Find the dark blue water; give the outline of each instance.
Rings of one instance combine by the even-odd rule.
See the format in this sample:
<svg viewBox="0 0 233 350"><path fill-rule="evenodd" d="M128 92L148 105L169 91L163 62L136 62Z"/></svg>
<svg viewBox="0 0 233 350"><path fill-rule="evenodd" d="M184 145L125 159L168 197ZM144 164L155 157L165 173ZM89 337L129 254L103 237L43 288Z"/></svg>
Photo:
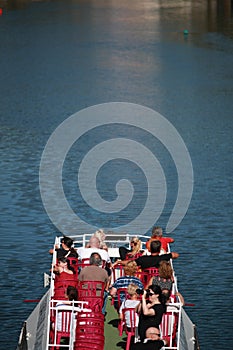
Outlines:
<svg viewBox="0 0 233 350"><path fill-rule="evenodd" d="M187 302L196 304L186 310L197 327L201 346L203 350L233 348L232 334L232 237L233 217L232 212L233 164L232 160L233 148L233 25L230 1L151 1L91 1L68 0L48 2L4 2L3 14L0 18L0 58L1 78L0 83L1 171L0 175L1 191L1 296L0 300L1 316L0 349L15 349L21 325L35 305L22 302L26 299L40 298L43 294L43 272L49 272L50 258L47 253L58 231L47 215L42 203L39 187L39 169L42 152L49 137L56 127L72 114L86 107L101 103L122 101L139 104L156 110L170 121L182 137L191 156L194 174L194 187L192 199L186 215L180 224L171 235L176 239L172 249L181 253L174 265L179 279L179 287ZM136 207L111 216L111 223L122 224L143 203L145 194L145 179L140 171L120 161L112 169L107 165L105 176L100 178L100 191L109 201L114 190L111 179L123 174L141 188L138 192ZM66 194L76 211L77 185L77 148L70 153L64 173L64 186ZM115 133L125 138L128 132L131 137L147 145L152 144L151 135L122 127L98 131L95 142ZM161 148L161 160L168 182L168 188L173 205L177 180L176 171L169 158ZM91 211L90 220L100 227L105 227L108 216ZM166 228L170 201L157 223ZM80 146L88 149L94 142L92 135ZM162 146L155 143L151 150L156 153ZM183 34L184 29L189 31L188 35Z"/></svg>

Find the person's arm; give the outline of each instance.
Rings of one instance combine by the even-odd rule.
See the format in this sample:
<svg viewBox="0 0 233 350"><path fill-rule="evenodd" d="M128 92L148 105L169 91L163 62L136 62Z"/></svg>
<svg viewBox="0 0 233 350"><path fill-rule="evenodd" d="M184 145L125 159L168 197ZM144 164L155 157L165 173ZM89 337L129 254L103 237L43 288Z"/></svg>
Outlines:
<svg viewBox="0 0 233 350"><path fill-rule="evenodd" d="M112 265L112 269L113 268L118 265L120 265L125 266L128 261L129 260L121 260L120 259L116 260Z"/></svg>
<svg viewBox="0 0 233 350"><path fill-rule="evenodd" d="M146 316L154 316L155 314L155 312L153 308L150 308L147 306L151 304L147 304L146 301L146 296L147 292L145 289L144 292L142 296L142 302L141 307L142 305L143 314Z"/></svg>
<svg viewBox="0 0 233 350"><path fill-rule="evenodd" d="M180 302L182 305L183 307L185 305L185 301L184 298L181 293L177 292L175 295L179 297Z"/></svg>
<svg viewBox="0 0 233 350"><path fill-rule="evenodd" d="M135 306L135 311L139 314L141 311L141 303L140 301L136 307Z"/></svg>
<svg viewBox="0 0 233 350"><path fill-rule="evenodd" d="M114 297L116 296L117 290L115 287L112 287L110 291L110 295Z"/></svg>
<svg viewBox="0 0 233 350"><path fill-rule="evenodd" d="M49 254L53 255L54 250L59 249L59 246L57 245L55 245L53 249L52 247L49 251Z"/></svg>
<svg viewBox="0 0 233 350"><path fill-rule="evenodd" d="M172 256L172 259L175 259L179 257L179 253L173 252L171 252Z"/></svg>

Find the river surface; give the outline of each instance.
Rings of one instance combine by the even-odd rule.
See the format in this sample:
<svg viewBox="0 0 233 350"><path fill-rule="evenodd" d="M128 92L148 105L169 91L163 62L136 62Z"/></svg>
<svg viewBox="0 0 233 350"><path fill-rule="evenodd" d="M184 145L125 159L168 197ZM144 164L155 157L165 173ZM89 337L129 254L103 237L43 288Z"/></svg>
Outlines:
<svg viewBox="0 0 233 350"><path fill-rule="evenodd" d="M201 350L233 349L232 326L233 322L232 301L232 239L233 217L232 209L233 167L233 28L231 1L183 0L146 0L94 0L26 1L0 1L0 6L3 10L0 19L0 99L1 221L0 225L1 243L1 287L0 291L1 325L0 349L15 350L21 325L35 305L31 303L25 303L23 299L37 299L43 295L43 272L49 272L50 262L48 251L59 231L45 211L40 194L39 179L39 170L42 153L52 132L71 115L87 107L104 103L122 102L140 105L158 112L175 127L182 138L190 154L194 175L192 199L185 217L170 235L176 238L171 250L179 252L180 256L175 265L180 290L187 303L195 303L194 307L187 307L186 311L197 326ZM167 198L164 212L155 223L166 229L168 217L177 195L177 172L169 153L144 130L121 124L104 129L98 127L95 135L91 132L87 139L73 147L64 164L64 191L75 212L90 224L99 227L112 227L124 225L140 212L140 207L146 203L147 181L142 169L131 162L120 158L103 166L103 171L96 177L99 182L97 188L106 201L115 200L115 185L122 176L134 185L136 204L128 206L128 211L122 210L105 214L86 206L77 187L77 175L80 159L91 147L108 138L117 137L135 139L156 154L167 179ZM149 222L155 213L149 212L147 217ZM145 118L145 129L150 127ZM83 232L78 226L77 233Z"/></svg>

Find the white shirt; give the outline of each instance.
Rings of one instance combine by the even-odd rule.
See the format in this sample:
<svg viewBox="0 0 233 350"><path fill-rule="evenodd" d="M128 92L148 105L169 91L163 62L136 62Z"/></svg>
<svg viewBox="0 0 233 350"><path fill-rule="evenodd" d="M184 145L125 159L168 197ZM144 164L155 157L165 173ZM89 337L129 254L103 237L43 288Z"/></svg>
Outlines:
<svg viewBox="0 0 233 350"><path fill-rule="evenodd" d="M84 259L90 258L91 254L94 253L99 253L102 259L103 260L107 262L107 263L111 262L110 257L107 251L103 249L97 248L89 248L79 247L81 248L77 248L77 252L81 260Z"/></svg>
<svg viewBox="0 0 233 350"><path fill-rule="evenodd" d="M136 308L137 306L140 302L140 300L134 300L128 299L124 301L123 301L120 307L119 312L120 313L122 313L122 310L126 308ZM129 329L131 327L130 320L130 312L128 311L126 311L125 316L126 325ZM138 315L136 312L136 321L135 323L137 326L138 322Z"/></svg>

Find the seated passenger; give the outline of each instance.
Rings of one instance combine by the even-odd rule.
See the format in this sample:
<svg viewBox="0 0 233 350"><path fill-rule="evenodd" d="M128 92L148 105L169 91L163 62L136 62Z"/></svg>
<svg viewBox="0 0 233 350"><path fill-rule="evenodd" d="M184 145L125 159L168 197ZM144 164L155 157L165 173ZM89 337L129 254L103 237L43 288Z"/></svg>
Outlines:
<svg viewBox="0 0 233 350"><path fill-rule="evenodd" d="M83 247L77 248L77 252L79 256L80 260L86 259L90 257L92 253L99 253L102 259L103 260L107 262L105 263L111 263L111 260L109 255L107 251L103 249L100 248L100 240L96 237L92 236L90 239L88 246L89 247Z"/></svg>
<svg viewBox="0 0 233 350"><path fill-rule="evenodd" d="M150 245L151 255L144 255L134 260L136 262L137 266L140 266L142 270L152 267L154 267L158 268L159 266L160 261L164 260L168 261L171 259L175 259L179 257L179 254L175 252L167 253L169 254L164 254L160 255L161 242L157 240L153 240ZM113 265L113 267L118 264L120 264L124 266L127 262L127 260L117 260Z"/></svg>
<svg viewBox="0 0 233 350"><path fill-rule="evenodd" d="M100 249L106 249L104 250L108 251L108 248L105 242L104 241L106 237L106 236L103 230L101 229L98 230L94 233L92 237L97 237L99 239L100 243ZM85 246L88 248L90 247L90 242Z"/></svg>
<svg viewBox="0 0 233 350"><path fill-rule="evenodd" d="M62 236L64 237L61 240L61 247L57 246L55 246L55 250L57 253L57 259L61 258L62 257L73 257L77 258L78 256L77 252L76 251L73 247L73 240L70 238L66 236ZM52 254L53 254L54 249L50 249L49 253Z"/></svg>
<svg viewBox="0 0 233 350"><path fill-rule="evenodd" d="M143 252L141 249L141 242L138 237L133 237L130 242L130 245L131 249L127 249L125 246L119 247L119 251L120 259L123 260L135 259L143 254Z"/></svg>
<svg viewBox="0 0 233 350"><path fill-rule="evenodd" d="M122 321L123 319L123 309L130 308L134 308L136 312L137 311L137 307L140 303L139 296L137 293L138 287L136 284L131 283L128 285L127 292L128 296L129 294L129 299L125 299L122 303L119 310L119 317ZM129 329L131 326L130 321L130 317L129 312L126 311L125 316L126 321L126 325Z"/></svg>
<svg viewBox="0 0 233 350"><path fill-rule="evenodd" d="M107 272L104 268L100 267L102 266L102 259L99 253L93 253L91 254L90 259L90 265L83 268L80 273L78 277L79 281L100 281L105 283L105 289L104 293L103 304L102 313L105 314L106 305L107 301L108 293L109 281L109 277Z"/></svg>
<svg viewBox="0 0 233 350"><path fill-rule="evenodd" d="M114 299L114 305L116 309L118 309L117 290L117 289L122 288L126 288L132 283L138 286L136 287L143 290L143 284L139 278L135 277L135 275L137 271L137 266L135 262L136 261L127 261L124 267L124 276L120 277L114 282L110 291L110 295L115 298ZM124 298L124 294L120 296L121 302L123 302Z"/></svg>
<svg viewBox="0 0 233 350"><path fill-rule="evenodd" d="M63 307L68 305L72 305L71 301L77 301L78 297L78 293L76 288L72 286L68 286L65 292L65 300L62 300L58 302L57 301L56 308L57 315L56 320L56 329L57 331L61 331L62 329L62 313L57 311L58 309L62 309ZM53 319L52 322L51 326L54 333L55 325ZM67 343L68 345L68 342Z"/></svg>
<svg viewBox="0 0 233 350"><path fill-rule="evenodd" d="M161 341L159 328L155 327L149 327L148 329L147 327L145 338L143 342L138 342L131 345L130 350L158 350L167 345L167 341L166 340L162 340Z"/></svg>
<svg viewBox="0 0 233 350"><path fill-rule="evenodd" d="M70 264L69 260L63 257L58 259L58 264L53 267L53 270L56 275L57 276L55 277L60 276L60 279L63 279L70 278L70 275L74 275L74 270L70 265ZM62 275L62 278L61 277Z"/></svg>
<svg viewBox="0 0 233 350"><path fill-rule="evenodd" d="M153 227L151 237L146 243L146 247L149 252L150 252L150 245L153 240L159 240L161 243L161 250L160 254L166 254L168 251L168 244L174 242L174 239L170 237L163 237L163 233L162 228L157 226L158 227Z"/></svg>
<svg viewBox="0 0 233 350"><path fill-rule="evenodd" d="M161 287L154 285L150 285L148 290L144 290L140 307L139 308L140 313L139 320L139 325L138 329L141 342L146 338L146 329L149 327L154 327L159 328L159 326L162 321L163 314L166 313L166 297L162 293Z"/></svg>
<svg viewBox="0 0 233 350"><path fill-rule="evenodd" d="M145 289L147 289L149 285L159 285L162 290L165 289L170 290L172 289L173 279L173 270L170 262L169 261L161 260L159 264L159 268L158 270L159 274L160 275L151 277Z"/></svg>

